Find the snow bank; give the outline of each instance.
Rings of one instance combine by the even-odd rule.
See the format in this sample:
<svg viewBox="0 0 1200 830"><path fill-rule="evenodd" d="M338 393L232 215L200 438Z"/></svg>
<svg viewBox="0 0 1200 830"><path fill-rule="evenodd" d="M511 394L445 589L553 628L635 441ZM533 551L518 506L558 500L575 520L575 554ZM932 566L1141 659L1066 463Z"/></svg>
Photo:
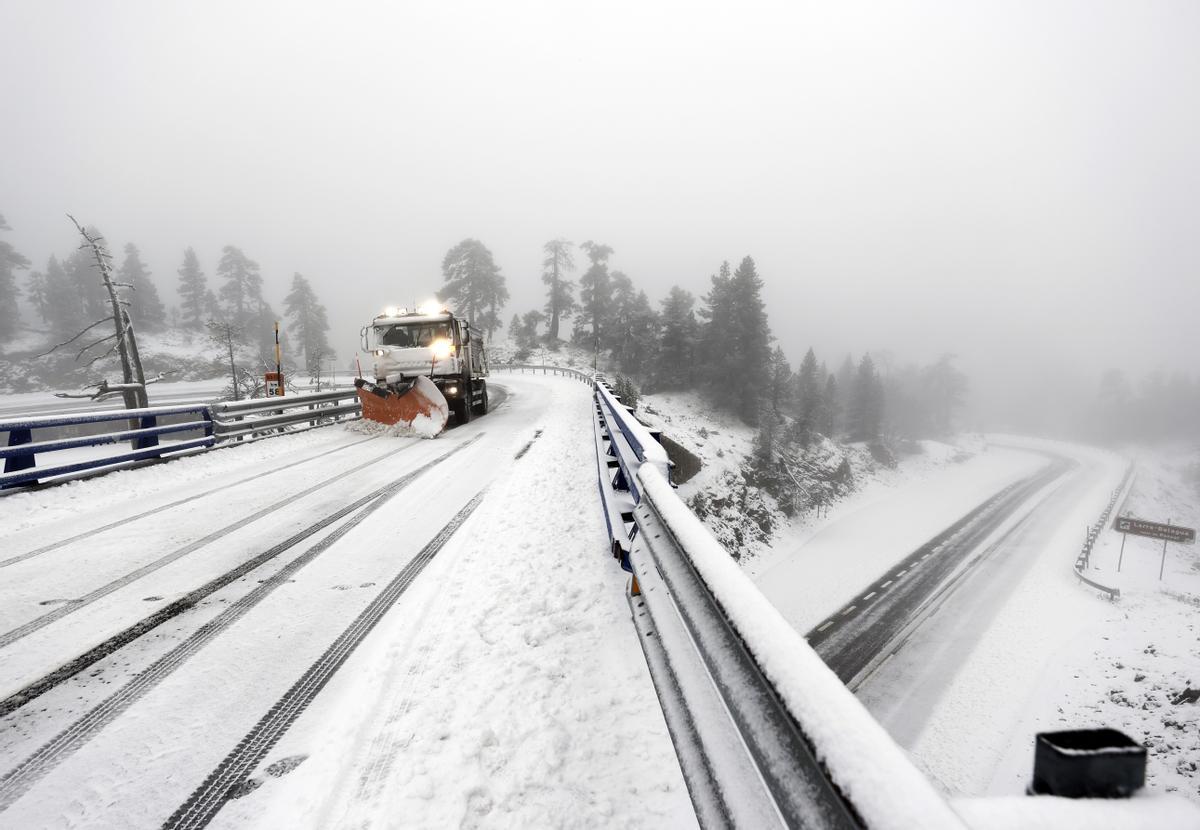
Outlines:
<svg viewBox="0 0 1200 830"><path fill-rule="evenodd" d="M1128 799L1097 800L1077 800L1049 797L1012 796L954 800L951 805L973 830L1124 830L1197 830L1200 826L1200 813L1179 799L1148 796L1141 796Z"/></svg>

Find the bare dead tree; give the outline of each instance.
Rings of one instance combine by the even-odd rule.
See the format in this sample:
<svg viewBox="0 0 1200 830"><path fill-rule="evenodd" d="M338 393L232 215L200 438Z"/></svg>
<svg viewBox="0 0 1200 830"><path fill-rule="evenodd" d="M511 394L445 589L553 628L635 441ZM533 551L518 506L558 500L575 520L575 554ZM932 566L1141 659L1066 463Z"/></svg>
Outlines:
<svg viewBox="0 0 1200 830"><path fill-rule="evenodd" d="M91 392L72 393L60 392L54 393L55 397L68 399L85 398L95 400L103 400L119 394L124 394L126 389L124 384L111 384L106 380L102 380L85 386L82 388L96 390ZM159 374L145 381L145 387L162 381L175 372L160 372Z"/></svg>
<svg viewBox="0 0 1200 830"><path fill-rule="evenodd" d="M241 398L239 388L239 375L235 359L235 347L242 335L241 328L229 322L210 320L205 324L208 329L210 341L227 353L231 380L231 388L234 401L239 401Z"/></svg>
<svg viewBox="0 0 1200 830"><path fill-rule="evenodd" d="M310 366L310 373L309 382L315 384L315 392L320 392L322 387L322 362L326 357L326 353L324 349L317 345L309 356L307 354L307 359Z"/></svg>
<svg viewBox="0 0 1200 830"><path fill-rule="evenodd" d="M111 321L114 325L114 333L88 342L77 350L75 360L80 360L91 350L112 340L112 345L105 351L92 357L86 365L91 365L115 353L119 356L122 370L122 383L111 384L104 380L86 387L96 391L77 394L58 393L59 397L82 397L99 399L120 394L128 410L148 406L147 384L141 363L134 329L127 311L128 302L121 297L119 289L133 287L113 280L112 258L104 243L103 237L89 233L72 215L67 214L84 240L80 247L91 251L109 299L111 314L93 322L72 337L53 346L39 357L48 355L79 340L95 328Z"/></svg>

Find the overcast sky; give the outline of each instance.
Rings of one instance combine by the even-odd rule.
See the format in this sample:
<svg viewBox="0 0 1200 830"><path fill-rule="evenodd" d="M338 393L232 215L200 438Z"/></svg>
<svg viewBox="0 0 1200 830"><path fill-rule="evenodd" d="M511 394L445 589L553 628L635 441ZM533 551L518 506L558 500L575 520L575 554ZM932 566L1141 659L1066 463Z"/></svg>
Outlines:
<svg viewBox="0 0 1200 830"><path fill-rule="evenodd" d="M65 211L99 227L115 247L136 241L169 299L184 247L194 245L211 280L222 245L235 243L261 264L269 298L277 308L295 270L311 278L331 313L334 343L348 360L360 327L381 306L433 295L446 249L470 236L492 249L513 294L503 319L541 303L540 245L552 237L606 242L616 250L611 262L658 300L675 282L700 295L722 260L753 255L763 276L774 333L795 363L810 343L834 367L848 351L891 352L899 362L956 352L987 391L1003 378L1028 377L1032 360L1094 373L1106 366L1192 370L1200 336L1200 3L1184 2L777 4L521 3L67 2L0 0L0 209L14 230L6 238L37 264L74 246Z"/></svg>

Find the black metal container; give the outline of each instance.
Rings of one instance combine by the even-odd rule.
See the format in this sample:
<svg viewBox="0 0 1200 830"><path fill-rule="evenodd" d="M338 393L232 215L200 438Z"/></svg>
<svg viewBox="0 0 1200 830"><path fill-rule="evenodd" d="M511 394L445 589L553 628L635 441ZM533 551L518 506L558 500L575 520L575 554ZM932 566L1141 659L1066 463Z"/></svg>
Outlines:
<svg viewBox="0 0 1200 830"><path fill-rule="evenodd" d="M1114 798L1127 797L1143 786L1145 781L1146 748L1117 730L1105 728L1041 733L1036 735L1033 780L1029 788L1030 794L1059 796L1073 798Z"/></svg>

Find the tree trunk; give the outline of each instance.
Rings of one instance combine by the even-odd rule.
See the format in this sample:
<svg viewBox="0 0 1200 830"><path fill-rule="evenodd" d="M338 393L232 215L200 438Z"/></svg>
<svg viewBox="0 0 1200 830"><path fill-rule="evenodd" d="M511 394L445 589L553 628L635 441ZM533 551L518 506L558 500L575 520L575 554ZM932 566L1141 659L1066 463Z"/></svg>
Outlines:
<svg viewBox="0 0 1200 830"><path fill-rule="evenodd" d="M240 400L234 357L233 339L231 334L227 339L227 345L228 349L231 374L231 382L234 400L236 402Z"/></svg>

